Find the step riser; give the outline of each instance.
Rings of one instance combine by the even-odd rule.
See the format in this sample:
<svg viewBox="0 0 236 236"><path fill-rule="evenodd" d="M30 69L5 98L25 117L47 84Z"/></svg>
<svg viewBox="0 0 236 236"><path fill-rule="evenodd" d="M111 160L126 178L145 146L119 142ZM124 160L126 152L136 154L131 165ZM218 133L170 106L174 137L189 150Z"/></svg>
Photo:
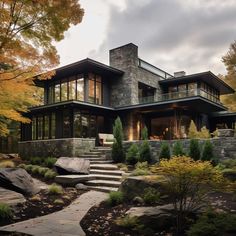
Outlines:
<svg viewBox="0 0 236 236"><path fill-rule="evenodd" d="M113 183L96 183L86 182L84 183L88 186L99 186L103 187L101 186L108 187L117 187L117 189L120 185L120 183L115 184Z"/></svg>
<svg viewBox="0 0 236 236"><path fill-rule="evenodd" d="M113 167L109 167L103 166L105 167L101 166L93 166L95 167L91 166L90 165L90 170L96 169L103 170L112 170L116 171L120 169Z"/></svg>
<svg viewBox="0 0 236 236"><path fill-rule="evenodd" d="M87 155L83 154L78 156L80 158L106 158L106 156L104 155L95 155L91 154Z"/></svg>
<svg viewBox="0 0 236 236"><path fill-rule="evenodd" d="M97 161L91 161L90 159L90 164L112 164L112 161L99 161L101 160Z"/></svg>
<svg viewBox="0 0 236 236"><path fill-rule="evenodd" d="M114 171L113 173L104 171L100 172L102 171L98 171L94 169L95 170L91 169L90 172L91 174L95 174L110 175L121 176L122 178L122 173L117 173Z"/></svg>

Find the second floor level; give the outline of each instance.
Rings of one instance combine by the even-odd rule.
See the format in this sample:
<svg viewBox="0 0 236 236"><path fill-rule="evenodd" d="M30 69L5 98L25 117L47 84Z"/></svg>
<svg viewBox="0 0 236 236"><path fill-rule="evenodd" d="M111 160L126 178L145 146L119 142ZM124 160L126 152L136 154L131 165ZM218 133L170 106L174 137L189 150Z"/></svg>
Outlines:
<svg viewBox="0 0 236 236"><path fill-rule="evenodd" d="M95 104L108 107L121 107L147 103L154 103L191 97L196 96L202 97L214 103L220 104L220 95L232 93L235 92L230 86L209 71L190 75L187 75L183 72L172 75L146 62L138 57L138 47L133 44L128 44L121 47L110 50L110 66L101 63L87 58L87 59L56 69L56 73L51 79L44 81L37 81L37 85L44 88L44 104L52 104L72 100Z"/></svg>

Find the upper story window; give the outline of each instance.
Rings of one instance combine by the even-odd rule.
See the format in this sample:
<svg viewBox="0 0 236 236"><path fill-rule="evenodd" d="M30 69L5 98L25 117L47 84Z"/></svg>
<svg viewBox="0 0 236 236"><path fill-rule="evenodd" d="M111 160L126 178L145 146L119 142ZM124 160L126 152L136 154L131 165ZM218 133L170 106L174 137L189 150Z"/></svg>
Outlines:
<svg viewBox="0 0 236 236"><path fill-rule="evenodd" d="M89 102L101 105L102 103L102 80L101 76L90 73L89 74L89 82L88 100Z"/></svg>
<svg viewBox="0 0 236 236"><path fill-rule="evenodd" d="M81 76L76 76L68 79L62 80L59 82L55 84L50 85L48 89L48 103L53 103L70 100L77 100L84 101L84 78Z"/></svg>

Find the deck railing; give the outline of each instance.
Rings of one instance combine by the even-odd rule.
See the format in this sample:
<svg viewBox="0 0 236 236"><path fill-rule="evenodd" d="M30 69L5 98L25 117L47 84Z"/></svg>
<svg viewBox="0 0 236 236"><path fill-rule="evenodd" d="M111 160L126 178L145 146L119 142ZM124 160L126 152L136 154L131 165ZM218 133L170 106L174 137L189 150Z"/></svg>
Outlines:
<svg viewBox="0 0 236 236"><path fill-rule="evenodd" d="M190 97L199 96L203 97L218 104L221 104L220 100L215 96L209 93L202 89L193 89L191 90L187 90L176 92L167 93L156 96L158 97L151 96L143 97L139 98L139 103L142 104L147 103L151 103L165 101L179 99L186 98Z"/></svg>

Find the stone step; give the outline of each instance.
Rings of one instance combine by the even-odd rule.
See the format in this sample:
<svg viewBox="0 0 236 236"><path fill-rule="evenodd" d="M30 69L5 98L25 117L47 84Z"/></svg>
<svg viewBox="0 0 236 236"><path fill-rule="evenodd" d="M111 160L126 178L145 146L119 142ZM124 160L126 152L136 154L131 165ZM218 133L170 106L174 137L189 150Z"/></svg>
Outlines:
<svg viewBox="0 0 236 236"><path fill-rule="evenodd" d="M94 158L105 157L105 155L89 154L82 154L78 156L80 157L78 158Z"/></svg>
<svg viewBox="0 0 236 236"><path fill-rule="evenodd" d="M124 173L123 171L115 170L107 170L95 169L91 169L90 172L92 174L96 174L109 175L113 175L122 176L123 172Z"/></svg>
<svg viewBox="0 0 236 236"><path fill-rule="evenodd" d="M93 161L106 161L110 160L104 157L89 157L85 159L90 160L90 162Z"/></svg>
<svg viewBox="0 0 236 236"><path fill-rule="evenodd" d="M88 155L92 154L93 155L99 155L97 156L102 155L103 155L103 152L97 151L98 150L92 151L92 150L89 152L85 152L82 154Z"/></svg>
<svg viewBox="0 0 236 236"><path fill-rule="evenodd" d="M104 160L106 161L102 160L93 160L91 161L90 159L90 164L110 164L114 162L110 160Z"/></svg>
<svg viewBox="0 0 236 236"><path fill-rule="evenodd" d="M98 191L104 192L108 193L114 191L118 191L118 188L113 187L109 187L97 186L88 186L87 185L88 189Z"/></svg>
<svg viewBox="0 0 236 236"><path fill-rule="evenodd" d="M117 166L112 164L90 164L90 170L96 169L105 170L119 170Z"/></svg>
<svg viewBox="0 0 236 236"><path fill-rule="evenodd" d="M110 187L117 187L117 189L120 185L122 183L118 181L106 180L91 180L84 183L88 186L95 186Z"/></svg>
<svg viewBox="0 0 236 236"><path fill-rule="evenodd" d="M111 153L112 148L110 147L96 147L90 150L93 151L91 152L96 151L102 152L105 151L110 151Z"/></svg>
<svg viewBox="0 0 236 236"><path fill-rule="evenodd" d="M121 181L122 177L123 176L109 175L95 174L92 174L88 175L64 175L56 176L55 181L56 182L63 185L70 186L74 186L78 183L82 183L93 180L99 180L116 181Z"/></svg>

